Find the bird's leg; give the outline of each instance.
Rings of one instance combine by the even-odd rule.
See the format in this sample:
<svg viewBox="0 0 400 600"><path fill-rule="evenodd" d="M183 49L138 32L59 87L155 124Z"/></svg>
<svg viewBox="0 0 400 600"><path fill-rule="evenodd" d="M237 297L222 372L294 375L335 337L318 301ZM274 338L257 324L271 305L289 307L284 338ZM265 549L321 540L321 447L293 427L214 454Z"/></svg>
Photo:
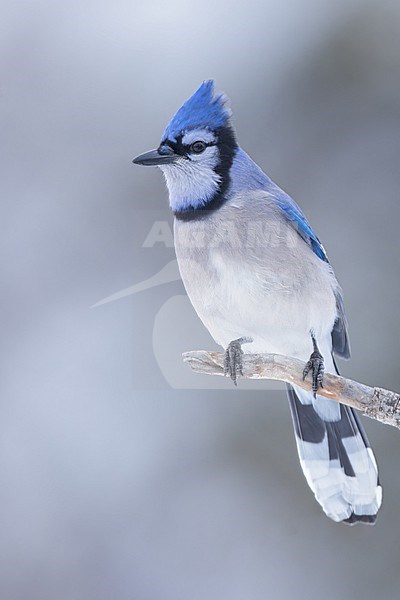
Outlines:
<svg viewBox="0 0 400 600"><path fill-rule="evenodd" d="M311 332L311 336L313 344L313 351L303 371L303 381L311 370L312 376L312 388L315 398L319 387L323 388L324 362L324 358L320 352L313 332Z"/></svg>
<svg viewBox="0 0 400 600"><path fill-rule="evenodd" d="M243 351L241 345L246 343L250 343L254 340L249 337L242 337L237 339L230 342L225 352L224 361L224 375L229 375L233 381L236 387L237 385L237 377L238 373L243 376L242 363L242 359Z"/></svg>

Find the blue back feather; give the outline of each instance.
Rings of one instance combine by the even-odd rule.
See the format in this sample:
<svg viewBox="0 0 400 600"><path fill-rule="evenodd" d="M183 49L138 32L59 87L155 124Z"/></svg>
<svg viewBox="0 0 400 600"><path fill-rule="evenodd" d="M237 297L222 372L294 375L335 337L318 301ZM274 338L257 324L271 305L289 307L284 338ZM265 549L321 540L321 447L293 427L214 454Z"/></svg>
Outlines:
<svg viewBox="0 0 400 600"><path fill-rule="evenodd" d="M236 154L231 170L232 179L231 194L248 190L263 189L271 194L277 204L299 234L321 260L329 262L324 248L320 241L314 232L300 208L292 198L274 183L246 153L240 147Z"/></svg>

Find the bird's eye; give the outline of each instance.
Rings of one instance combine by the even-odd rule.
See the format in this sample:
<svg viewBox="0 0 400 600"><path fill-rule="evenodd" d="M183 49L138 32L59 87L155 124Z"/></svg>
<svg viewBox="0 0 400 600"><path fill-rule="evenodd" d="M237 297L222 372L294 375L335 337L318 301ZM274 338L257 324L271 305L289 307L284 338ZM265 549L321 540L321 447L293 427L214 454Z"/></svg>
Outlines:
<svg viewBox="0 0 400 600"><path fill-rule="evenodd" d="M192 153L198 154L202 153L206 148L206 143L202 141L195 141L195 142L191 144L190 149Z"/></svg>

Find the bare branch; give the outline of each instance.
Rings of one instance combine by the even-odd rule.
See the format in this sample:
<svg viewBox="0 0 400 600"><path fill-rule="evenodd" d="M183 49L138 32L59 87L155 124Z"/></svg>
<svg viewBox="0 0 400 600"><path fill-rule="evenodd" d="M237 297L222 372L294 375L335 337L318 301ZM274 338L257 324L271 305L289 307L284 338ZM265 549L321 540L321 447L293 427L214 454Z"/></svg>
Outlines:
<svg viewBox="0 0 400 600"><path fill-rule="evenodd" d="M400 429L400 394L377 387L373 388L358 382L325 372L324 379L324 387L317 392L320 395L362 411L364 415ZM291 357L274 354L243 354L243 378L252 379L265 379L276 380L296 385L308 391L312 391L310 381L301 379L305 364L301 361ZM213 375L224 376L224 355L220 353L203 351L191 351L183 354L183 359L195 372Z"/></svg>

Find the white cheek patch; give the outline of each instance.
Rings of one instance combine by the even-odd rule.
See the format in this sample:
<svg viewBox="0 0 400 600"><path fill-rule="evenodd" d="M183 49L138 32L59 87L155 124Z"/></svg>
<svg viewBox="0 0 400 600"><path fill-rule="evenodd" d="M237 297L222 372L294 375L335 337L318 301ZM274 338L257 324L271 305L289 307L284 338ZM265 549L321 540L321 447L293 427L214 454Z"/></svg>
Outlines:
<svg viewBox="0 0 400 600"><path fill-rule="evenodd" d="M218 190L221 178L214 169L218 162L218 149L213 146L206 149L202 154L190 156L190 160L185 158L181 158L176 162L170 165L164 165L160 166L165 178L169 193L170 205L173 211L177 212L191 208L195 209L205 205L213 196Z"/></svg>
<svg viewBox="0 0 400 600"><path fill-rule="evenodd" d="M207 129L196 129L198 130L193 130L186 133L185 134L182 139L182 143L185 145L189 145L196 141L203 141L207 143L214 142L216 141L215 134L214 136L213 132Z"/></svg>

